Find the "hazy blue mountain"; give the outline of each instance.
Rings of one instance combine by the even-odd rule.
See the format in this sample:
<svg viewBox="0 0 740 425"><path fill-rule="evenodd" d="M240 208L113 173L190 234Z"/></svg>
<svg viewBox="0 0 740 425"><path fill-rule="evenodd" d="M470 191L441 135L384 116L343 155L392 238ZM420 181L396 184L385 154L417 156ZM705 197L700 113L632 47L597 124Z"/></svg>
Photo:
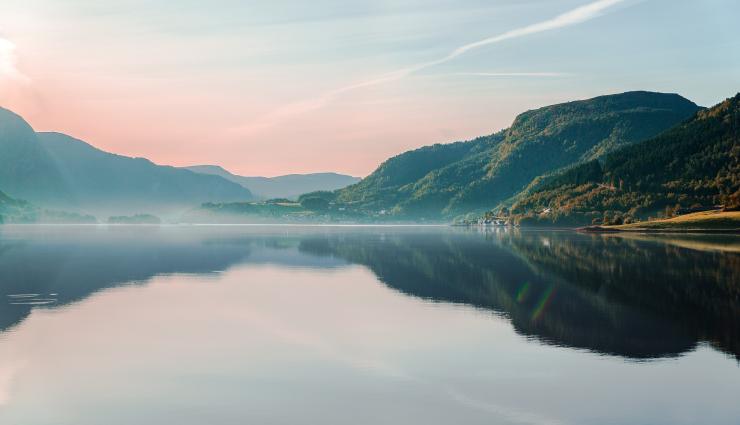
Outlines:
<svg viewBox="0 0 740 425"><path fill-rule="evenodd" d="M0 108L0 186L7 194L16 198L51 201L57 203L69 198L70 194L52 157L38 141L37 135L28 123L18 115L8 110Z"/></svg>
<svg viewBox="0 0 740 425"><path fill-rule="evenodd" d="M386 161L372 174L359 183L338 191L336 202L367 211L387 210L389 217L438 219L491 208L510 199L528 186L534 179L580 163L598 158L623 146L652 137L689 118L701 108L679 95L647 92L629 92L550 106L519 114L510 128L495 134L470 141L426 147L401 154Z"/></svg>
<svg viewBox="0 0 740 425"><path fill-rule="evenodd" d="M315 191L331 191L344 188L361 180L356 177L331 172L306 174L292 174L274 177L252 177L235 175L219 166L209 165L189 166L185 169L204 174L217 175L239 184L248 189L256 196L263 199L287 198L292 199L302 194Z"/></svg>
<svg viewBox="0 0 740 425"><path fill-rule="evenodd" d="M60 133L37 133L19 116L9 111L0 109L0 188L13 198L26 200L43 207L90 212L99 216L147 212L162 213L174 212L208 202L246 201L254 198L248 189L218 176L204 175L173 167L157 165L144 158L131 158L102 151L82 141Z"/></svg>
<svg viewBox="0 0 740 425"><path fill-rule="evenodd" d="M253 196L248 190L221 177L204 175L173 167L157 165L144 158L132 158L113 154L99 150L84 142L60 133L38 133L40 143L54 159L62 175L79 204L88 209L101 202L106 204L105 211L129 213L175 210L197 205L203 202L249 200Z"/></svg>

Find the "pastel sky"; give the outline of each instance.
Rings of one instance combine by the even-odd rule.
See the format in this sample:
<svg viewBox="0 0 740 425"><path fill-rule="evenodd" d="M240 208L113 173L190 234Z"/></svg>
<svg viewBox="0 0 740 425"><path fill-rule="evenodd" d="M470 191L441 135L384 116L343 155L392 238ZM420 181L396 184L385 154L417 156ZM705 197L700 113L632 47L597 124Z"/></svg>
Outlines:
<svg viewBox="0 0 740 425"><path fill-rule="evenodd" d="M218 164L238 174L269 176L297 172L337 171L363 177L389 156L427 144L467 139L508 127L518 112L552 103L635 89L677 92L702 105L711 105L740 91L740 2L734 0L180 0L176 1L120 0L113 2L91 0L1 0L0 5L0 105L23 115L37 130L62 131L105 150L173 165Z"/></svg>

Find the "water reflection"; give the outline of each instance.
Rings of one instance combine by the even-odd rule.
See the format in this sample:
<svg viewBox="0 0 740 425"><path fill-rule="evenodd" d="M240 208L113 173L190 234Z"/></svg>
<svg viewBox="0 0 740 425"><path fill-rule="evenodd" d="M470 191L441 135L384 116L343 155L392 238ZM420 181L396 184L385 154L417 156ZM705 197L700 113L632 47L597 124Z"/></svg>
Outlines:
<svg viewBox="0 0 740 425"><path fill-rule="evenodd" d="M5 227L0 235L0 295L5 303L0 311L0 330L8 330L24 320L34 308L58 308L84 298L101 289L124 284L140 284L157 275L182 273L208 275L245 263L267 263L290 267L324 269L359 264L367 267L386 285L407 295L440 302L470 305L508 318L517 332L540 342L636 359L671 357L690 351L703 341L740 359L740 253L716 249L739 244L737 239L686 241L679 243L555 232L494 232L485 234L447 229L370 229L202 227L121 228Z"/></svg>
<svg viewBox="0 0 740 425"><path fill-rule="evenodd" d="M435 234L397 234L372 237L365 235L318 238L302 245L303 250L319 255L329 253L369 267L388 285L404 293L438 301L468 304L495 311L506 316L520 333L548 343L638 359L673 356L694 348L699 341L707 341L726 352L738 355L740 336L740 255L730 252L704 251L681 248L669 244L568 233L493 232L486 235L448 234L441 238Z"/></svg>
<svg viewBox="0 0 740 425"><path fill-rule="evenodd" d="M240 262L263 263L274 262L288 266L334 267L341 263L299 253L296 248L299 242L295 239L255 234L239 236L220 229L213 230L204 228L112 227L108 228L51 226L47 227L8 226L0 231L0 302L5 302L0 312L0 331L10 328L24 319L34 306L58 307L80 300L102 289L125 284L143 284L154 276L179 273L205 275L224 270Z"/></svg>

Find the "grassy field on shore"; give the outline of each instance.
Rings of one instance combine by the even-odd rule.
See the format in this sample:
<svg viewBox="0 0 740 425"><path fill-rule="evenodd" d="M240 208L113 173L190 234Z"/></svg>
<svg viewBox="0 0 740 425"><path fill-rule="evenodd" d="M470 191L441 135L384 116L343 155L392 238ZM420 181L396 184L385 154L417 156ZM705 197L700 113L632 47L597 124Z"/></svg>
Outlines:
<svg viewBox="0 0 740 425"><path fill-rule="evenodd" d="M603 230L628 231L634 232L647 231L699 231L703 230L740 232L740 211L707 211L683 215L668 219L664 219L620 225L610 226L603 226Z"/></svg>

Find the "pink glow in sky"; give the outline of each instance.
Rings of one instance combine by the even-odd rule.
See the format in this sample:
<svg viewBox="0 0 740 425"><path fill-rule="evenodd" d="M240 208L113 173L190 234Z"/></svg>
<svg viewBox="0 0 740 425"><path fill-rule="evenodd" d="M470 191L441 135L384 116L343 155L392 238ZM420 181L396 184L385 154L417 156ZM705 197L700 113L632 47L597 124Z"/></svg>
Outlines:
<svg viewBox="0 0 740 425"><path fill-rule="evenodd" d="M331 170L363 177L388 157L424 145L472 138L505 128L521 111L557 102L634 89L676 92L707 105L731 95L740 85L740 60L713 48L740 38L736 26L724 22L733 13L711 12L692 4L673 5L667 11L665 1L614 0L500 1L407 0L390 5L369 1L318 0L309 3L295 0L274 1L158 2L127 0L115 3L72 0L66 2L5 0L0 5L0 105L23 115L38 131L62 131L108 151L172 165L217 164L242 175L271 175ZM683 31L680 22L699 19L711 24L700 34ZM739 9L731 0L714 0L726 9ZM665 46L682 44L680 55ZM654 37L656 24L660 26L661 37Z"/></svg>

